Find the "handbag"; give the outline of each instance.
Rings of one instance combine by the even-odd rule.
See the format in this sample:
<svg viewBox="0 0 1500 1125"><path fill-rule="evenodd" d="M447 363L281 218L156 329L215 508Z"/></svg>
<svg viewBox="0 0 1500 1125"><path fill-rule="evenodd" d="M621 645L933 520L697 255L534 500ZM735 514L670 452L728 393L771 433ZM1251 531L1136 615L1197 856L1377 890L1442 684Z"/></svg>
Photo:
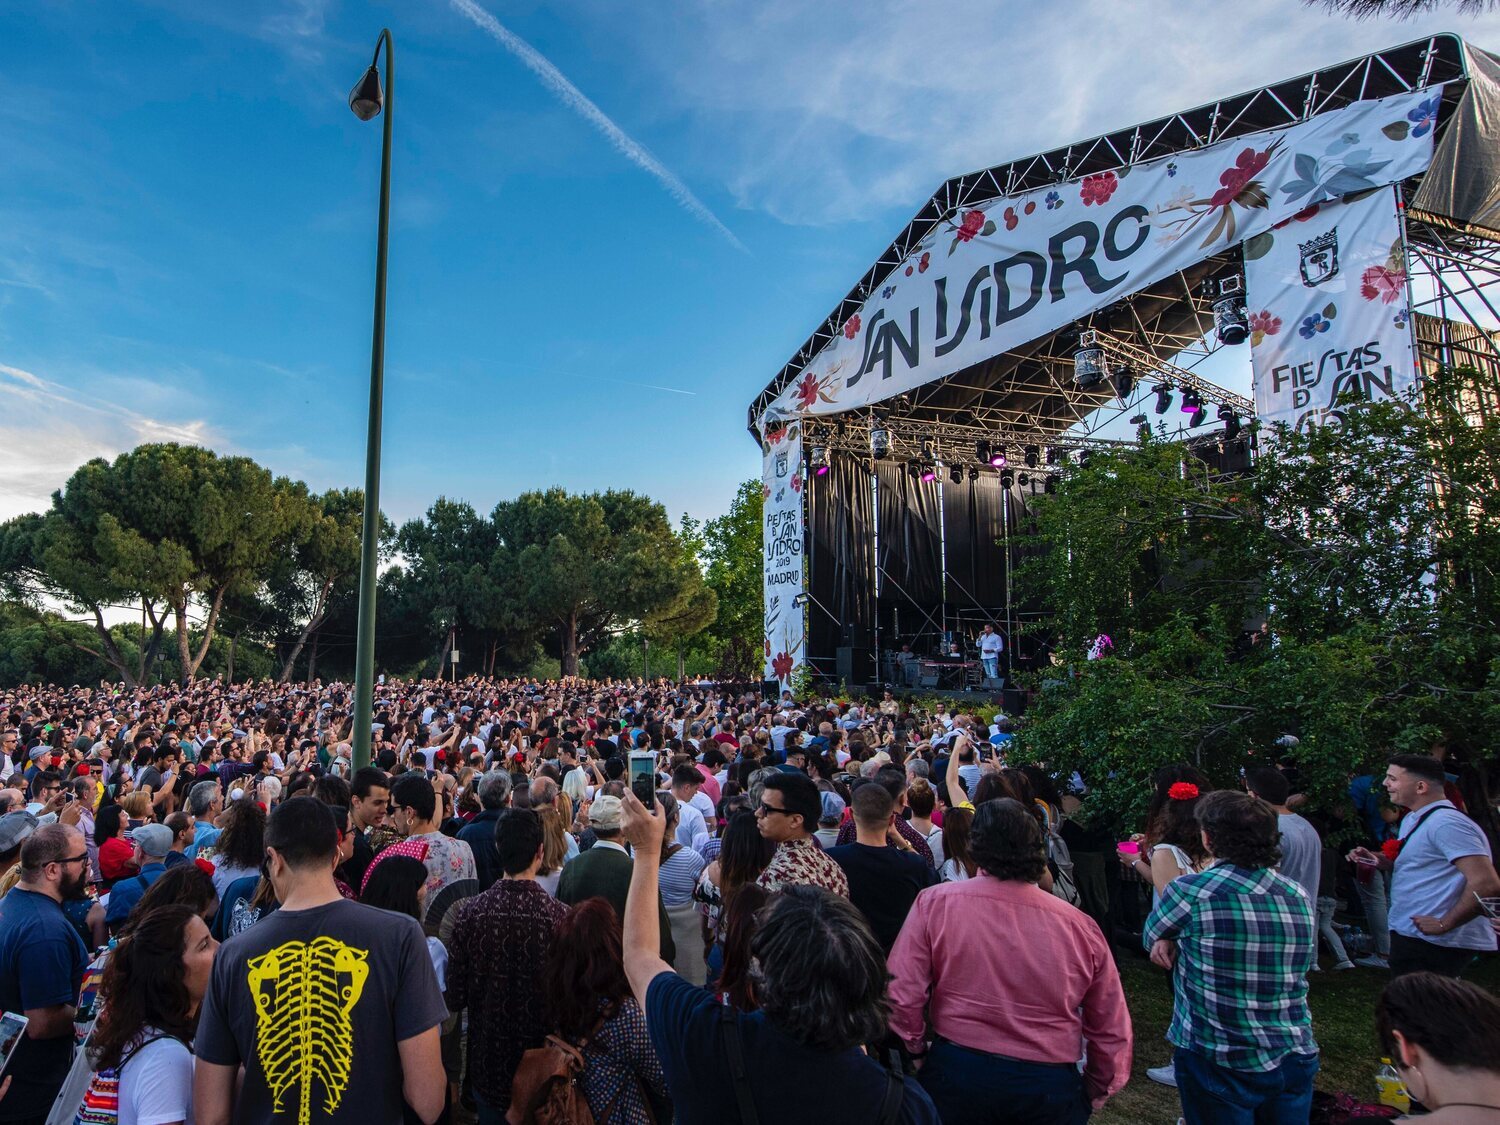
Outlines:
<svg viewBox="0 0 1500 1125"><path fill-rule="evenodd" d="M583 1045L575 1046L558 1035L549 1035L543 1046L527 1050L522 1057L512 1083L511 1103L505 1119L511 1125L595 1125L595 1120L580 1084L580 1079L586 1064L583 1054Z"/></svg>

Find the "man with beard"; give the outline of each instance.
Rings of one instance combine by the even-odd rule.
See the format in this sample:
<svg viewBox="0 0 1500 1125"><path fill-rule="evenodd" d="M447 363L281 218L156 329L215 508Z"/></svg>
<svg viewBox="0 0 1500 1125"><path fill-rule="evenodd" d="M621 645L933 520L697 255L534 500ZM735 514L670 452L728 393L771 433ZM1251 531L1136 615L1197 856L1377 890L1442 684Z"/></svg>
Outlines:
<svg viewBox="0 0 1500 1125"><path fill-rule="evenodd" d="M76 999L88 959L84 943L64 913L62 902L82 896L88 872L88 853L81 833L74 827L56 824L39 828L20 848L21 881L0 901L0 1010L24 1013L29 1022L5 1070L14 1080L0 1106L0 1123L43 1123L70 1068Z"/></svg>

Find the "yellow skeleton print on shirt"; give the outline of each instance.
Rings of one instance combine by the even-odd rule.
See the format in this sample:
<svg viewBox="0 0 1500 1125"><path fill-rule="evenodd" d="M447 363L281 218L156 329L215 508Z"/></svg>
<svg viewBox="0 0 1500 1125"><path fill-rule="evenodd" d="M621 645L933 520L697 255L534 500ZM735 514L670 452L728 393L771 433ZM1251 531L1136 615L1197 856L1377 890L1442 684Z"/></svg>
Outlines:
<svg viewBox="0 0 1500 1125"><path fill-rule="evenodd" d="M273 1113L283 1113L286 1094L293 1086L298 1089L297 1125L311 1125L315 1083L320 1088L319 1103L325 1116L336 1112L349 1080L353 1052L352 1011L359 1000L369 972L367 952L322 935L310 942L291 941L247 962L248 983L256 1011L257 1056L273 1101Z"/></svg>

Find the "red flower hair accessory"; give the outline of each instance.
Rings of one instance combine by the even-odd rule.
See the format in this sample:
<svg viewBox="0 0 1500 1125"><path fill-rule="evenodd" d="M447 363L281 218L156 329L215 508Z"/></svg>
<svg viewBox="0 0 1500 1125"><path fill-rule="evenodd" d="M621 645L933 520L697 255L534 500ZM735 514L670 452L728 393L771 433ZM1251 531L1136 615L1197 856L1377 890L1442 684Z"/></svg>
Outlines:
<svg viewBox="0 0 1500 1125"><path fill-rule="evenodd" d="M1392 838L1384 841L1381 845L1381 851L1386 858L1393 862L1398 858L1403 843L1399 840Z"/></svg>
<svg viewBox="0 0 1500 1125"><path fill-rule="evenodd" d="M1171 785L1168 791L1168 797L1173 800L1191 800L1197 798L1200 794L1200 790L1195 784L1187 782L1178 782Z"/></svg>

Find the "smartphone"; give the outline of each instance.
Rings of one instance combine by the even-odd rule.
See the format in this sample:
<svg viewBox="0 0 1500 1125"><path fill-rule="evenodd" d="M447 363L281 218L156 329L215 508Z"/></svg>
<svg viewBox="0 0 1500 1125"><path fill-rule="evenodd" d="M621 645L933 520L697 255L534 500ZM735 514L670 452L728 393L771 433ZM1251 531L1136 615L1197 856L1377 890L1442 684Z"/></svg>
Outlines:
<svg viewBox="0 0 1500 1125"><path fill-rule="evenodd" d="M654 806L657 779L656 772L656 754L649 750L631 750L628 757L628 764L631 790L638 800L649 808Z"/></svg>
<svg viewBox="0 0 1500 1125"><path fill-rule="evenodd" d="M1500 916L1500 898L1494 898L1486 899L1480 896L1475 891L1474 896L1482 914L1491 919L1495 919Z"/></svg>
<svg viewBox="0 0 1500 1125"><path fill-rule="evenodd" d="M23 1014L6 1012L0 1015L0 1073L7 1069L12 1055L28 1024L28 1018Z"/></svg>

